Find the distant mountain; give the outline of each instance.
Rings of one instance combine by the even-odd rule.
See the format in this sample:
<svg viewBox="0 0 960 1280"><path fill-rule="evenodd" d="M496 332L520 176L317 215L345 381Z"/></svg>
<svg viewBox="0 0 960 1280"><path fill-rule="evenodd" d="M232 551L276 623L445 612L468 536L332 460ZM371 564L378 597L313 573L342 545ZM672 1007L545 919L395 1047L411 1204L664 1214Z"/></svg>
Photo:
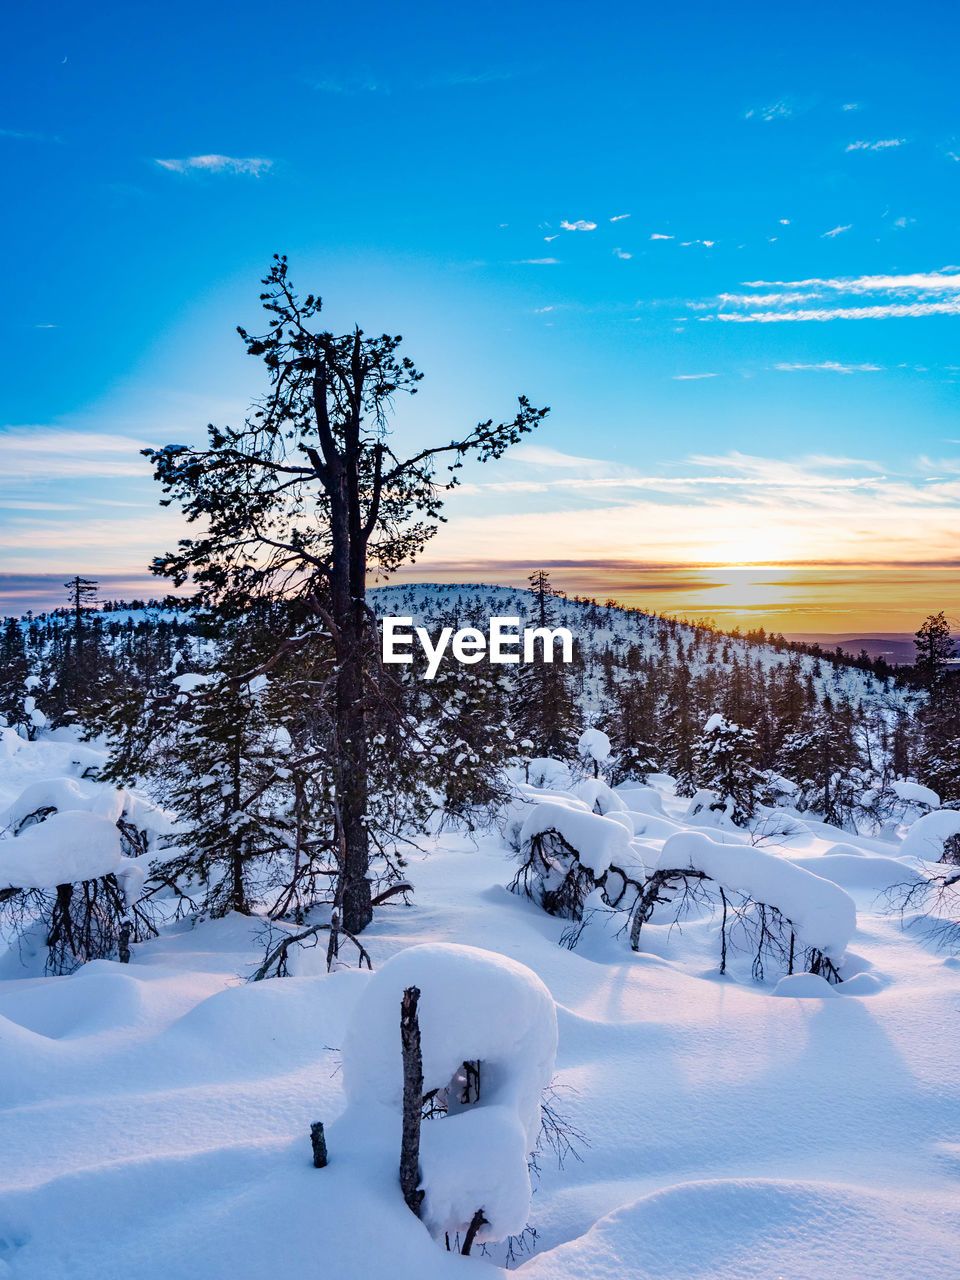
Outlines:
<svg viewBox="0 0 960 1280"><path fill-rule="evenodd" d="M818 643L825 651L832 651L839 645L845 653L856 656L864 649L872 660L881 657L893 665L913 665L916 653L913 633L881 633L865 636L858 636L806 633L790 633L789 638L811 643Z"/></svg>

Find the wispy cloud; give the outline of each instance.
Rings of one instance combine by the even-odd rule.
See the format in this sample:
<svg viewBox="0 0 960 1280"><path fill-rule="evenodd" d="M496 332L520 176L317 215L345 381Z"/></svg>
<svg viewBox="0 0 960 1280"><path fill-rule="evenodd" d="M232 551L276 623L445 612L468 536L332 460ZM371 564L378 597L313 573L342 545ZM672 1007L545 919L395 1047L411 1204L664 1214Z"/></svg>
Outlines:
<svg viewBox="0 0 960 1280"><path fill-rule="evenodd" d="M613 216L608 220L611 222L618 222L618 221L630 218L632 215L628 213Z"/></svg>
<svg viewBox="0 0 960 1280"><path fill-rule="evenodd" d="M558 265L560 260L550 257L538 258L514 261L511 265Z"/></svg>
<svg viewBox="0 0 960 1280"><path fill-rule="evenodd" d="M126 436L90 431L71 431L49 427L25 426L0 429L0 450L3 460L0 469L5 478L32 481L86 477L110 477L149 476L150 465L139 454L144 442Z"/></svg>
<svg viewBox="0 0 960 1280"><path fill-rule="evenodd" d="M853 374L859 372L875 372L882 371L883 367L875 364L844 364L834 361L824 361L817 363L777 363L775 369L782 371L825 371L843 374Z"/></svg>
<svg viewBox="0 0 960 1280"><path fill-rule="evenodd" d="M757 118L765 122L771 122L776 120L788 118L794 114L795 107L785 99L780 99L764 107L749 109L745 114L746 119Z"/></svg>
<svg viewBox="0 0 960 1280"><path fill-rule="evenodd" d="M535 468L519 457L515 475L477 484L436 542L439 557L513 556L520 545L531 560L570 558L574 563L618 557L626 545L649 545L649 529L656 528L657 557L665 563L721 563L786 561L816 563L932 563L956 560L956 529L960 511L960 475L926 459L890 475L879 461L819 455L785 459L734 452L696 455L665 466L660 473L620 469L593 459L582 465ZM517 510L515 495L521 491L531 496L523 511Z"/></svg>
<svg viewBox="0 0 960 1280"><path fill-rule="evenodd" d="M373 77L358 76L349 78L327 77L312 80L308 82L315 91L329 94L350 96L368 93L383 93L388 94L392 91L388 84Z"/></svg>
<svg viewBox="0 0 960 1280"><path fill-rule="evenodd" d="M719 313L714 317L699 317L703 319L716 319L724 321L754 322L825 321L841 319L867 319L912 318L939 315L960 315L960 298L931 303L885 304L852 308L830 308L797 310L782 312L754 312L745 314L729 313Z"/></svg>
<svg viewBox="0 0 960 1280"><path fill-rule="evenodd" d="M597 229L597 223L581 219L577 221L573 222L562 220L560 225L564 230L571 231L591 231Z"/></svg>
<svg viewBox="0 0 960 1280"><path fill-rule="evenodd" d="M706 373L685 374L673 375L673 380L679 380L683 381L690 380L697 380L713 378L719 376L713 372L704 372Z"/></svg>
<svg viewBox="0 0 960 1280"><path fill-rule="evenodd" d="M667 241L675 239L675 235L669 234L657 233L655 232L650 235L649 239L652 241L659 241L657 240Z"/></svg>
<svg viewBox="0 0 960 1280"><path fill-rule="evenodd" d="M873 141L859 140L851 143L846 146L845 151L849 152L858 151L877 151L899 147L905 144L907 140L903 138L895 138Z"/></svg>
<svg viewBox="0 0 960 1280"><path fill-rule="evenodd" d="M0 128L0 138L7 138L13 140L62 144L62 140L58 136L45 134L35 131Z"/></svg>
<svg viewBox="0 0 960 1280"><path fill-rule="evenodd" d="M945 269L941 271L893 275L885 274L851 277L810 278L791 281L770 281L760 280L743 282L745 288L784 288L789 290L811 288L858 294L882 293L941 292L960 292L960 274L953 269Z"/></svg>
<svg viewBox="0 0 960 1280"><path fill-rule="evenodd" d="M166 170L183 174L192 172L223 173L259 177L273 166L273 161L265 158L239 158L216 154L209 154L176 159L156 159L155 163Z"/></svg>
<svg viewBox="0 0 960 1280"><path fill-rule="evenodd" d="M840 225L822 233L820 238L833 238L843 233L852 229L852 224L848 224L844 225Z"/></svg>
<svg viewBox="0 0 960 1280"><path fill-rule="evenodd" d="M960 272L955 268L946 268L940 271L849 277L813 277L797 280L756 280L744 282L742 287L755 293L722 293L713 300L687 302L690 310L707 313L699 319L764 323L864 319L908 318L960 314ZM799 303L822 302L819 307L799 307Z"/></svg>
<svg viewBox="0 0 960 1280"><path fill-rule="evenodd" d="M619 247L613 249L613 255L622 260L628 260L632 258L632 254Z"/></svg>

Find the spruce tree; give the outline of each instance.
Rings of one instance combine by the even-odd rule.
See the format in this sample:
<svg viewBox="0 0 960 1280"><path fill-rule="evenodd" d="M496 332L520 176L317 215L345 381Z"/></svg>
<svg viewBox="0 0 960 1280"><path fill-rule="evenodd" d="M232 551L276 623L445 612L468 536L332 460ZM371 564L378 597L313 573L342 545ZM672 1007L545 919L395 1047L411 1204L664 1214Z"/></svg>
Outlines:
<svg viewBox="0 0 960 1280"><path fill-rule="evenodd" d="M534 757L573 758L580 729L580 717L565 664L550 659L554 656L545 642L533 662L521 665L517 681L516 725L519 738L532 742ZM547 571L540 570L529 576L534 626L551 631L555 625L555 602L559 594L551 585Z"/></svg>
<svg viewBox="0 0 960 1280"><path fill-rule="evenodd" d="M764 782L763 776L756 766L758 755L758 745L754 731L740 727L717 712L707 721L703 736L698 746L698 769L700 785L714 792L717 800L710 807L728 813L735 825L744 826L755 816Z"/></svg>

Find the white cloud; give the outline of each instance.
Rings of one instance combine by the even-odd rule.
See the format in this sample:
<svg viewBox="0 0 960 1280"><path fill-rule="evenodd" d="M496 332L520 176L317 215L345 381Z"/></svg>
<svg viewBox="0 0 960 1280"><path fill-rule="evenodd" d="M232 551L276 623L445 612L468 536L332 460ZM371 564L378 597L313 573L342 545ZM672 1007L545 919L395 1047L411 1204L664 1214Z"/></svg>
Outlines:
<svg viewBox="0 0 960 1280"><path fill-rule="evenodd" d="M154 162L166 170L179 173L198 172L235 174L258 177L272 167L273 161L265 158L238 158L215 154L194 156L178 159L158 159Z"/></svg>
<svg viewBox="0 0 960 1280"><path fill-rule="evenodd" d="M558 233L553 235L547 236L544 237L544 241L549 243L558 238Z"/></svg>
<svg viewBox="0 0 960 1280"><path fill-rule="evenodd" d="M566 220L561 220L561 227L566 230L571 231L593 231L598 225L594 222L587 221L582 219L572 223Z"/></svg>
<svg viewBox="0 0 960 1280"><path fill-rule="evenodd" d="M833 308L798 310L781 312L719 313L715 316L697 317L702 320L711 320L770 323L778 322L828 321L838 319L876 319L918 317L938 315L960 315L960 297L952 299L929 303L884 304L851 308Z"/></svg>
<svg viewBox="0 0 960 1280"><path fill-rule="evenodd" d="M847 145L845 149L848 152L863 150L870 151L877 151L891 148L895 148L905 144L907 140L902 138L879 140L870 142L862 140L853 142Z"/></svg>
<svg viewBox="0 0 960 1280"><path fill-rule="evenodd" d="M719 294L719 301L721 306L774 306L798 303L818 298L822 296L819 292L780 292L776 293L748 295L740 294ZM705 309L705 304L689 304L692 309Z"/></svg>
<svg viewBox="0 0 960 1280"><path fill-rule="evenodd" d="M550 257L545 258L538 258L515 261L512 265L555 265L559 264L560 260Z"/></svg>
<svg viewBox="0 0 960 1280"><path fill-rule="evenodd" d="M842 110L847 111L855 111L860 109L860 104L856 103L848 103L842 105Z"/></svg>
<svg viewBox="0 0 960 1280"><path fill-rule="evenodd" d="M846 225L840 225L821 234L821 238L833 238L853 228L851 223Z"/></svg>
<svg viewBox="0 0 960 1280"><path fill-rule="evenodd" d="M674 235L658 233L652 233L649 237L651 241L663 240L665 241L675 239Z"/></svg>
<svg viewBox="0 0 960 1280"><path fill-rule="evenodd" d="M526 559L616 560L630 544L649 545L649 530L656 529L657 557L664 563L711 563L782 560L817 563L923 563L956 557L956 530L960 512L960 476L938 466L939 481L918 466L890 476L876 460L813 456L785 459L732 453L689 457L664 468L663 474L628 472L617 475L612 463L564 467L531 480L524 459L514 477L479 486L438 537L434 553L443 558L515 557L520 545ZM521 512L512 498L516 484L542 496Z"/></svg>
<svg viewBox="0 0 960 1280"><path fill-rule="evenodd" d="M745 119L750 119L756 116L765 122L771 122L778 119L788 118L793 114L794 108L788 101L781 99L761 108L750 109L745 114Z"/></svg>
<svg viewBox="0 0 960 1280"><path fill-rule="evenodd" d="M632 258L632 254L618 247L613 249L613 254L620 259L627 260Z"/></svg>
<svg viewBox="0 0 960 1280"><path fill-rule="evenodd" d="M844 374L852 374L858 372L871 372L882 371L883 367L873 364L844 364L834 361L825 361L817 363L778 363L775 368L781 371L826 371Z"/></svg>
<svg viewBox="0 0 960 1280"><path fill-rule="evenodd" d="M960 314L960 272L953 266L940 271L905 274L823 278L819 277L787 281L756 280L744 282L744 288L771 291L750 293L721 293L713 301L691 300L686 304L691 311L712 312L698 319L767 323L790 321L823 321L837 319L887 319ZM822 306L802 308L797 305L827 298Z"/></svg>
<svg viewBox="0 0 960 1280"><path fill-rule="evenodd" d="M149 463L139 455L144 443L130 437L87 431L69 431L57 428L31 426L0 429L0 450L3 456L1 471L5 478L32 481L43 481L62 478L97 477L150 476Z"/></svg>
<svg viewBox="0 0 960 1280"><path fill-rule="evenodd" d="M628 213L628 214L615 215L608 220L611 222L615 222L626 219L631 217L632 215Z"/></svg>
<svg viewBox="0 0 960 1280"><path fill-rule="evenodd" d="M705 373L673 375L673 380L697 380L713 378L719 375L710 371Z"/></svg>
<svg viewBox="0 0 960 1280"><path fill-rule="evenodd" d="M0 136L14 140L59 143L62 141L59 137L48 135L33 131L0 128Z"/></svg>
<svg viewBox="0 0 960 1280"><path fill-rule="evenodd" d="M790 219L786 218L779 219L780 224L785 226L790 225Z"/></svg>
<svg viewBox="0 0 960 1280"><path fill-rule="evenodd" d="M745 288L782 288L791 290L813 287L857 294L880 293L949 292L960 291L960 274L945 269L941 272L932 272L895 275L879 275L852 277L813 278L791 281L768 281L760 280L743 282Z"/></svg>

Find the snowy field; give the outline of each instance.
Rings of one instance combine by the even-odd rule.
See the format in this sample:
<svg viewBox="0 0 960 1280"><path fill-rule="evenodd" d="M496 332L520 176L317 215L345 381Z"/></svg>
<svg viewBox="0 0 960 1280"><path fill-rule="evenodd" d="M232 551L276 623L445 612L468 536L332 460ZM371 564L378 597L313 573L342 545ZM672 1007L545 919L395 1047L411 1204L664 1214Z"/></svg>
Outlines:
<svg viewBox="0 0 960 1280"><path fill-rule="evenodd" d="M556 1003L558 1047L552 1102L574 1147L561 1166L549 1146L539 1153L527 1233L509 1258L500 1244L467 1258L445 1251L403 1204L397 1182L396 1149L368 1119L382 1105L381 1060L356 1041L342 1062L352 1015L378 975L350 968L327 975L321 949L299 953L289 978L245 982L264 955L263 923L235 915L194 926L183 921L136 948L130 965L98 959L66 977L43 977L43 954L15 948L0 961L0 1100L3 1110L0 1276L26 1280L259 1280L277 1274L395 1280L491 1275L505 1265L534 1280L949 1280L960 1272L960 1055L957 1051L960 962L943 955L884 907L882 890L917 875L911 848L806 822L765 853L842 888L856 902L856 930L842 963L843 980L752 978L748 957L732 957L727 976L718 975L718 920L701 914L676 927L653 916L634 955L615 916L591 913L575 951L559 945L568 923L508 890L518 859L499 835L430 834L410 861L413 903L382 907L364 938L377 971L397 953L426 942L481 947L533 970ZM666 842L725 844L746 866L753 851L744 832L705 827L661 778L654 790L624 792L620 830L651 866ZM0 806L10 806L29 784L79 776L92 751L65 738L28 743L3 730ZM508 993L485 1001L482 983L455 1013L512 1043L529 1017ZM311 1167L310 1123L325 1122L331 1163L322 1171ZM553 805L615 825L559 791ZM536 826L530 796L514 822ZM439 1132L459 1119L426 1122Z"/></svg>

